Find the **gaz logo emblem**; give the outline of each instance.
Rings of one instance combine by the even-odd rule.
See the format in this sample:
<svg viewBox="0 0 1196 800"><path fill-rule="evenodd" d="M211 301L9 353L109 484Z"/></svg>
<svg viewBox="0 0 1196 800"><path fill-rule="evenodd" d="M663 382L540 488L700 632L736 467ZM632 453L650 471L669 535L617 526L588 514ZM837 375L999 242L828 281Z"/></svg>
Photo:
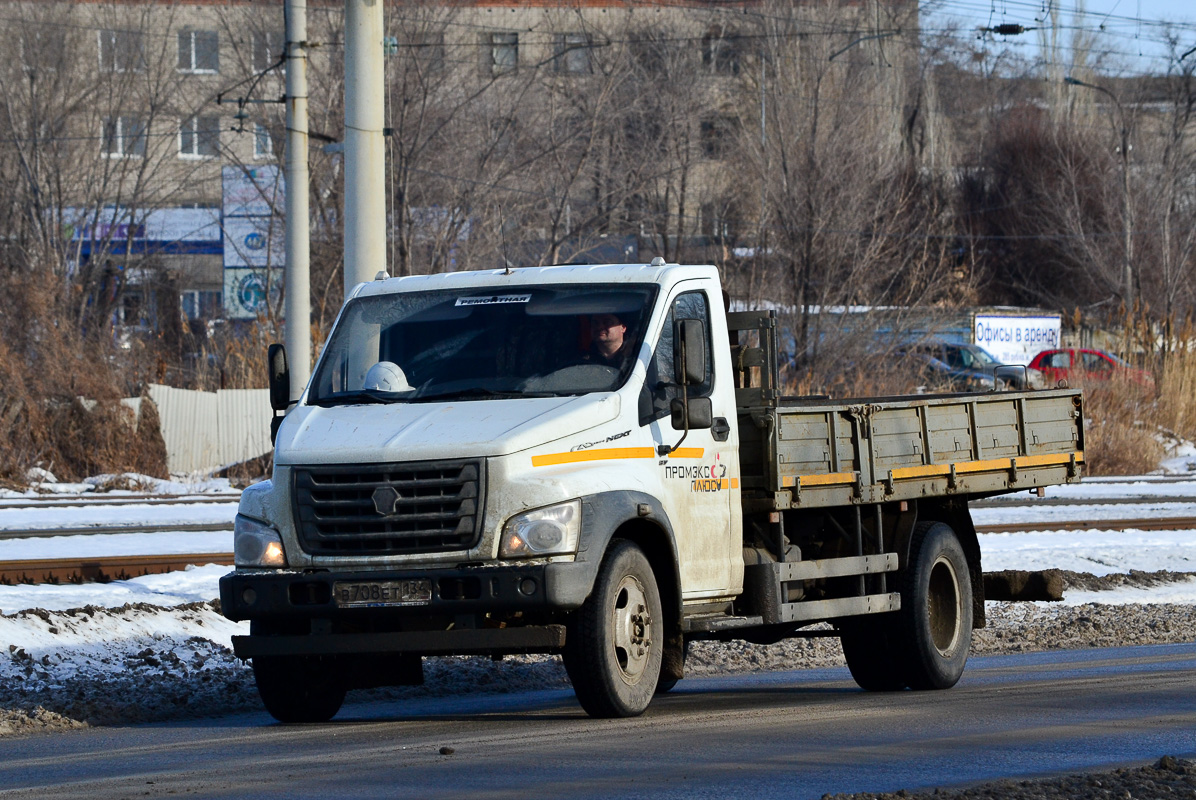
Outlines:
<svg viewBox="0 0 1196 800"><path fill-rule="evenodd" d="M398 503L401 498L399 494L393 487L387 486L376 488L372 495L372 502L378 514L384 516L394 516L397 512Z"/></svg>

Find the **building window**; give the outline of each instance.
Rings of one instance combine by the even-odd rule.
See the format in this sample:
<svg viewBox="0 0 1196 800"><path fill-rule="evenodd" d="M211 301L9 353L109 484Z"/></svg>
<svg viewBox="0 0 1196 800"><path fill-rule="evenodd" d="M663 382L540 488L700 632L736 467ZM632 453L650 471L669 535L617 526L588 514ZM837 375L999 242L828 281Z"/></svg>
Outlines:
<svg viewBox="0 0 1196 800"><path fill-rule="evenodd" d="M730 203L724 202L722 203L706 203L701 205L699 226L701 234L709 238L712 242L721 243L730 243L734 241L736 230L735 212Z"/></svg>
<svg viewBox="0 0 1196 800"><path fill-rule="evenodd" d="M275 157L272 139L269 128L257 122L254 126L254 159L272 159Z"/></svg>
<svg viewBox="0 0 1196 800"><path fill-rule="evenodd" d="M554 69L557 73L578 74L588 74L592 73L591 52L591 41L589 35L578 33L565 33L557 36L555 44Z"/></svg>
<svg viewBox="0 0 1196 800"><path fill-rule="evenodd" d="M629 51L632 61L640 70L649 75L659 75L665 71L665 48L669 45L669 41L664 34L658 31L647 31L629 35L628 43Z"/></svg>
<svg viewBox="0 0 1196 800"><path fill-rule="evenodd" d="M53 29L31 27L22 31L20 35L21 61L23 68L28 71L56 71L60 65L68 63L66 52L66 37L64 31Z"/></svg>
<svg viewBox="0 0 1196 800"><path fill-rule="evenodd" d="M736 34L721 27L717 27L707 32L702 38L702 64L707 71L722 75L738 75L740 70L740 43L739 38Z"/></svg>
<svg viewBox="0 0 1196 800"><path fill-rule="evenodd" d="M197 116L185 120L180 124L179 137L179 156L185 158L209 158L214 157L218 154L219 142L219 117L213 116Z"/></svg>
<svg viewBox="0 0 1196 800"><path fill-rule="evenodd" d="M200 73L217 73L219 69L219 36L217 31L207 31L189 30L178 32L178 69L183 72Z"/></svg>
<svg viewBox="0 0 1196 800"><path fill-rule="evenodd" d="M518 67L518 33L491 33L484 36L483 46L484 60L483 64L484 72L495 75L511 72Z"/></svg>
<svg viewBox="0 0 1196 800"><path fill-rule="evenodd" d="M397 45L400 56L406 51L406 56L410 63L423 73L438 72L444 69L445 63L445 45L444 34L439 32L409 33L406 38Z"/></svg>
<svg viewBox="0 0 1196 800"><path fill-rule="evenodd" d="M735 117L719 116L702 120L700 124L700 140L703 157L710 159L720 159L725 157L728 152L736 134L737 123Z"/></svg>
<svg viewBox="0 0 1196 800"><path fill-rule="evenodd" d="M262 72L279 67L284 53L285 38L283 32L273 31L254 33L252 39L253 68L257 72Z"/></svg>
<svg viewBox="0 0 1196 800"><path fill-rule="evenodd" d="M144 120L133 116L120 116L103 119L102 152L106 155L116 157L143 157L146 152L146 128Z"/></svg>
<svg viewBox="0 0 1196 800"><path fill-rule="evenodd" d="M214 319L221 316L222 308L222 293L219 289L214 291L202 290L184 290L180 296L180 303L183 314L188 320L199 320Z"/></svg>
<svg viewBox="0 0 1196 800"><path fill-rule="evenodd" d="M664 153L668 147L663 127L658 117L648 114L641 114L628 115L624 121L624 135L627 146L631 151L653 152Z"/></svg>
<svg viewBox="0 0 1196 800"><path fill-rule="evenodd" d="M100 65L102 70L110 72L144 71L146 67L143 38L140 31L114 30L98 30Z"/></svg>

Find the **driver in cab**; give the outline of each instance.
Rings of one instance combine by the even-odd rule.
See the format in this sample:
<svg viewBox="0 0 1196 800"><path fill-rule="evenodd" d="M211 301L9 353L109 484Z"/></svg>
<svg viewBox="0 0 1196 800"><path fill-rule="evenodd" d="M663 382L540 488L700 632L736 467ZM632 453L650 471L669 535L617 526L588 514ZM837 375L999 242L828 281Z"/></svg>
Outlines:
<svg viewBox="0 0 1196 800"><path fill-rule="evenodd" d="M627 327L616 314L604 313L590 316L590 326L592 341L589 350L584 358L586 362L608 366L621 371L628 360L629 348L625 341Z"/></svg>

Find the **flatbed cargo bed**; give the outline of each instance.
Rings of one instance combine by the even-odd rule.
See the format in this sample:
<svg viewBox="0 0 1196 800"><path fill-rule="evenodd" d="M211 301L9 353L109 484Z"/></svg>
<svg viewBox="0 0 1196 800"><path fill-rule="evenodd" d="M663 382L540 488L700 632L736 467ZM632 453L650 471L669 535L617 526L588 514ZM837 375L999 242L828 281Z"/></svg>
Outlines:
<svg viewBox="0 0 1196 800"><path fill-rule="evenodd" d="M737 391L744 507L749 512L866 504L931 497L987 495L1079 481L1084 458L1081 391L1069 389L843 399L779 397L775 376L762 366L778 360L766 350L775 346L771 315L747 312L733 315L732 330L757 330L759 346L740 348Z"/></svg>

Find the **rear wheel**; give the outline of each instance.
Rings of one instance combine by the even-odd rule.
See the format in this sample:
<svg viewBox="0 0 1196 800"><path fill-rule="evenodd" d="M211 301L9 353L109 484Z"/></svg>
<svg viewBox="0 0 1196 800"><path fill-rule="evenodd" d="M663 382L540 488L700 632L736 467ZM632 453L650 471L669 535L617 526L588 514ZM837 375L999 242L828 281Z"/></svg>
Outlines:
<svg viewBox="0 0 1196 800"><path fill-rule="evenodd" d="M252 659L255 681L262 700L268 712L277 720L284 723L323 722L330 720L340 709L346 694L344 675L335 658L327 656L257 656Z"/></svg>
<svg viewBox="0 0 1196 800"><path fill-rule="evenodd" d="M839 625L842 647L851 674L861 688L871 691L896 691L907 687L918 690L951 688L962 676L970 646L972 627L972 594L967 560L953 530L944 523L929 522L916 525L911 539L909 561L900 582L901 611L845 620Z"/></svg>
<svg viewBox="0 0 1196 800"><path fill-rule="evenodd" d="M972 634L972 590L966 557L953 530L944 523L921 523L915 529L911 540L909 565L902 582L902 636L907 650L905 674L912 689L945 689L955 685L961 677L967 660Z"/></svg>
<svg viewBox="0 0 1196 800"><path fill-rule="evenodd" d="M589 716L604 718L637 716L647 708L657 687L662 657L663 622L658 588L651 567L641 549L629 541L615 542L604 559L591 596L571 618L568 626L564 662L579 701Z"/></svg>
<svg viewBox="0 0 1196 800"><path fill-rule="evenodd" d="M886 692L902 690L907 686L905 658L896 632L900 622L897 613L864 617L844 622L840 629L841 645L852 677L859 686L868 691Z"/></svg>

